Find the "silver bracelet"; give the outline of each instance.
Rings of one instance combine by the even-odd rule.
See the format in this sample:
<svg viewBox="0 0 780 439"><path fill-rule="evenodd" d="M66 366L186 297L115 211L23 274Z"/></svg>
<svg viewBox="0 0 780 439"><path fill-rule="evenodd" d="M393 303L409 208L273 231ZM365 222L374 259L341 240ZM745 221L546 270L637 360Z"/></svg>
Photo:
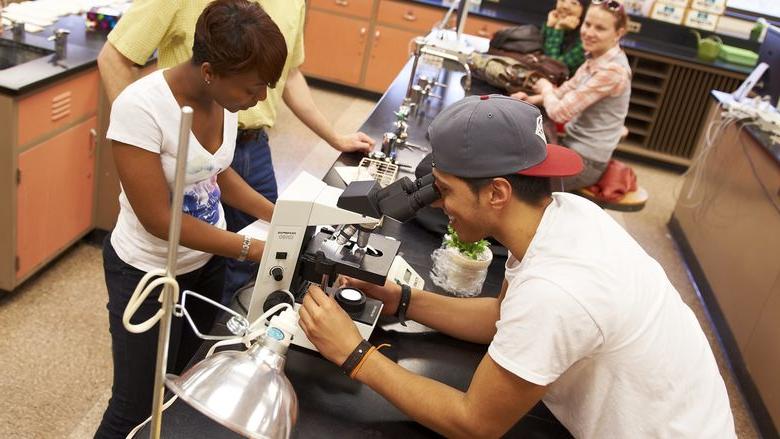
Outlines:
<svg viewBox="0 0 780 439"><path fill-rule="evenodd" d="M245 261L250 249L251 239L251 237L247 235L243 235L243 239L242 248L240 254L237 259L237 260L241 262Z"/></svg>

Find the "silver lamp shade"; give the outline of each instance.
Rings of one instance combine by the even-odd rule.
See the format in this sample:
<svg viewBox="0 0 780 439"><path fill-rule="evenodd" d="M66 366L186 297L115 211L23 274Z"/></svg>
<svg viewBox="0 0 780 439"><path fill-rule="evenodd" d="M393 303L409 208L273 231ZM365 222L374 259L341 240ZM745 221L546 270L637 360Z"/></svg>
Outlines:
<svg viewBox="0 0 780 439"><path fill-rule="evenodd" d="M285 439L290 436L297 417L298 407L297 397L291 384L284 373L286 346L267 336L259 340L246 351L223 351L206 358L179 376L167 374L166 385L183 400L215 421L238 433L252 438Z"/></svg>

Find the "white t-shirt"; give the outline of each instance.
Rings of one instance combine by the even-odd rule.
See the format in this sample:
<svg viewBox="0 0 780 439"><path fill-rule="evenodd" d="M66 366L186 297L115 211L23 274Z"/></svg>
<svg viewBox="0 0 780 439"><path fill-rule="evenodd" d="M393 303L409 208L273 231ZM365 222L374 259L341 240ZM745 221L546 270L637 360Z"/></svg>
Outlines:
<svg viewBox="0 0 780 439"><path fill-rule="evenodd" d="M159 154L165 178L171 191L173 190L180 124L180 107L160 70L138 80L127 87L117 98L113 104L107 138ZM191 132L186 170L183 212L221 229L226 227L223 209L220 202L220 189L217 183L217 175L230 166L233 157L238 126L237 115L224 110L223 143L214 155L208 152ZM123 189L119 197L120 211L117 223L111 235L111 243L117 254L125 263L144 271L166 267L168 243L147 232L136 216ZM207 253L179 246L178 255L177 274L188 273L205 265L212 255Z"/></svg>
<svg viewBox="0 0 780 439"><path fill-rule="evenodd" d="M507 293L501 304L497 332L487 351L492 359L505 369L532 383L549 386L543 401L568 430L577 438L732 438L736 436L726 388L707 340L695 316L669 281L661 266L651 257L607 214L594 204L576 195L555 192L524 258L519 262L510 254L506 267Z"/></svg>

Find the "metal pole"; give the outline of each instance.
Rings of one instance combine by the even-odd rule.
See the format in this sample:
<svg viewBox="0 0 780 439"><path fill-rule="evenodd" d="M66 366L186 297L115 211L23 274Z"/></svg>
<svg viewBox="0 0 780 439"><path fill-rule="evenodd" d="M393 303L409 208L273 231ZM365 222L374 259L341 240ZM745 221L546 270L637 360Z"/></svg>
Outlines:
<svg viewBox="0 0 780 439"><path fill-rule="evenodd" d="M190 134L193 116L193 111L191 107L185 105L181 110L181 117L174 186L171 207L171 218L169 227L166 275L175 278L182 216L183 194ZM162 409L165 389L164 385L167 366L168 347L173 308L173 290L169 285L165 285L163 291L163 299L162 308L164 313L159 323L159 330L155 376L150 437L156 439L160 437L161 427Z"/></svg>
<svg viewBox="0 0 780 439"><path fill-rule="evenodd" d="M458 7L456 26L457 41L460 42L463 32L468 14L469 4L469 0L460 0Z"/></svg>

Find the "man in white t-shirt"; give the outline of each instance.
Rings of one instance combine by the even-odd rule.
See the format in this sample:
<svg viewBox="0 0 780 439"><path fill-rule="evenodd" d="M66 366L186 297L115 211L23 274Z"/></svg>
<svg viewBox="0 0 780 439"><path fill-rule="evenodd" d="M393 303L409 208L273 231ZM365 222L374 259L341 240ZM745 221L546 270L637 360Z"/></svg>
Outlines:
<svg viewBox="0 0 780 439"><path fill-rule="evenodd" d="M466 393L407 371L364 342L350 320L333 299L314 286L308 293L300 313L300 326L322 354L389 400L410 417L447 437L496 437L505 433L540 399L576 438L705 438L736 437L726 389L706 337L693 313L682 300L660 266L613 219L593 203L570 193L550 193L550 178L576 175L582 167L581 159L571 150L546 144L537 107L505 96L471 96L445 109L430 125L435 180L442 198L440 203L461 239L471 242L491 235L509 249L504 286L498 298L453 298L387 283L383 288L351 279L347 282L384 301L386 313L404 316L457 338L490 345Z"/></svg>

